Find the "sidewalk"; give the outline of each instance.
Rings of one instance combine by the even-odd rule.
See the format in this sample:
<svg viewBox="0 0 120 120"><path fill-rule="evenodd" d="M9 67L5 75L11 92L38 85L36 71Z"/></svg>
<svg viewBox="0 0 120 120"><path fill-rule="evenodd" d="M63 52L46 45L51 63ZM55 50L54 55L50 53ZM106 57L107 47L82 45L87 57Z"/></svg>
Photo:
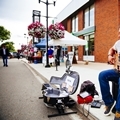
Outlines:
<svg viewBox="0 0 120 120"><path fill-rule="evenodd" d="M83 61L79 62L77 63L79 64L73 64L71 68L71 70L77 71L79 73L80 77L80 82L77 90L75 94L71 95L71 98L75 100L76 102L77 98L77 94L78 94L80 90L80 86L83 81L87 80L91 80L95 85L96 89L99 93L100 97L99 98L101 101L101 96L99 87L98 76L99 72L103 70L108 69L114 67L111 65L106 64L108 63L99 63L89 62L89 64L87 65L83 64L86 62L81 62ZM57 72L55 67L45 68L46 67L42 65L44 64L33 64L35 63L29 64L26 59L22 59L22 61L23 61L27 64L40 75L41 78L47 82L49 82L49 81L51 77L51 76L55 76L60 77L65 73L66 67L65 69L65 64L63 63L62 62L60 66L58 66L58 70ZM104 113L105 106L103 104L100 109L96 108L90 108L90 115L87 117L91 119L89 120L113 120L114 116L114 114L109 115L111 116L106 116L102 113ZM82 110L82 105L77 104L76 106L81 112ZM88 105L85 105L86 113L88 109Z"/></svg>

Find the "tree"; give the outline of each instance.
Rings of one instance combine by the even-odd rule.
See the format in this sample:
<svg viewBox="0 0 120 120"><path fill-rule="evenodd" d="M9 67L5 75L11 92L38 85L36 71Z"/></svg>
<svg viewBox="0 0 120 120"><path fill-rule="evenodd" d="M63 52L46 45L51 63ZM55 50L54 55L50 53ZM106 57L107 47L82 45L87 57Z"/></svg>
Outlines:
<svg viewBox="0 0 120 120"><path fill-rule="evenodd" d="M1 46L4 44L8 49L10 52L14 52L15 50L14 43L12 42L6 42L2 44Z"/></svg>
<svg viewBox="0 0 120 120"><path fill-rule="evenodd" d="M0 26L0 40L2 43L5 39L6 40L10 39L11 35L9 30L6 29L2 26Z"/></svg>

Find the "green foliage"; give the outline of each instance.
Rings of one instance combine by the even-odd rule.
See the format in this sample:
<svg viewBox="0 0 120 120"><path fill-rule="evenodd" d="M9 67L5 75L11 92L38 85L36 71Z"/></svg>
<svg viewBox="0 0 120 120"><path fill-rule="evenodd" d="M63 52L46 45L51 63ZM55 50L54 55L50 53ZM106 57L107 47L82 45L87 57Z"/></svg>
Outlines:
<svg viewBox="0 0 120 120"><path fill-rule="evenodd" d="M4 44L9 50L10 52L14 52L15 50L14 43L12 42L6 42L2 44L1 46Z"/></svg>
<svg viewBox="0 0 120 120"><path fill-rule="evenodd" d="M10 36L10 31L9 31L2 26L0 26L0 40L2 43L5 39L6 40L10 39L11 35Z"/></svg>

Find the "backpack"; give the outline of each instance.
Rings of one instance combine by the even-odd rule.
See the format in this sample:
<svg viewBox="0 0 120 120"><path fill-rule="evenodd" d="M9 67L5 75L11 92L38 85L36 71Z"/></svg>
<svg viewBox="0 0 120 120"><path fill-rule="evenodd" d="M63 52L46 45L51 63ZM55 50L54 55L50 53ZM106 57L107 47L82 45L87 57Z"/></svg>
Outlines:
<svg viewBox="0 0 120 120"><path fill-rule="evenodd" d="M96 90L95 85L89 80L84 81L81 85L80 92L81 93L87 91L93 98L94 96L95 95L99 95L97 91Z"/></svg>

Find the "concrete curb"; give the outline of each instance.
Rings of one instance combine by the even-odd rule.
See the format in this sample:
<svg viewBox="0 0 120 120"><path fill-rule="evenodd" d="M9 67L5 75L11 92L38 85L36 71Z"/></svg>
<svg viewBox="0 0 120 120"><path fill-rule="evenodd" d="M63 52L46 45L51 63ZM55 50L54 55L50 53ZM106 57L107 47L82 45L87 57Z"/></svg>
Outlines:
<svg viewBox="0 0 120 120"><path fill-rule="evenodd" d="M49 83L49 81L46 77L39 73L39 72L29 65L30 64L23 60L20 61L23 61L26 66L37 74L45 83ZM81 105L76 102L75 108L81 113L84 115L87 115L88 113L88 109L89 105L85 105L84 112L83 114L83 105ZM89 114L87 117L88 119L93 120L99 120L96 116L90 113ZM73 99L72 96L71 98ZM89 110L89 112L90 112L90 111Z"/></svg>

